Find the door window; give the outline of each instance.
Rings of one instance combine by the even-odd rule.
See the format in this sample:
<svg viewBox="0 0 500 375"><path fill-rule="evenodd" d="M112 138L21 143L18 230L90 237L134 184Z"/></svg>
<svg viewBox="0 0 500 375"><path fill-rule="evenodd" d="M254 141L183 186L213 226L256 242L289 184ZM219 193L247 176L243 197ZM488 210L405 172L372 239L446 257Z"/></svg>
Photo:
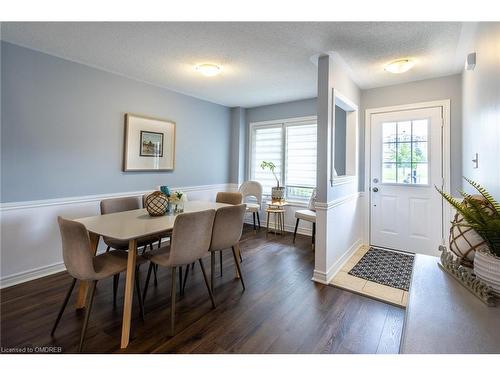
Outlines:
<svg viewBox="0 0 500 375"><path fill-rule="evenodd" d="M420 119L418 120L395 122L386 122L382 124L383 151L382 174L382 183L417 185L429 185L429 159L428 157L429 119Z"/></svg>

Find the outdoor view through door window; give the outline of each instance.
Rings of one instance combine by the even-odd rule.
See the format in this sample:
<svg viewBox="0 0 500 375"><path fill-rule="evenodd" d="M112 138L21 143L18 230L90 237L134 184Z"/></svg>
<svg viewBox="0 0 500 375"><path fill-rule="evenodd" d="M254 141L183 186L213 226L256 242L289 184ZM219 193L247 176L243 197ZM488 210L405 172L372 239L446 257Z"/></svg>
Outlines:
<svg viewBox="0 0 500 375"><path fill-rule="evenodd" d="M383 123L383 148L382 183L412 184L417 184L426 185L429 183L428 152L428 137L429 123L428 119L419 119L419 120Z"/></svg>

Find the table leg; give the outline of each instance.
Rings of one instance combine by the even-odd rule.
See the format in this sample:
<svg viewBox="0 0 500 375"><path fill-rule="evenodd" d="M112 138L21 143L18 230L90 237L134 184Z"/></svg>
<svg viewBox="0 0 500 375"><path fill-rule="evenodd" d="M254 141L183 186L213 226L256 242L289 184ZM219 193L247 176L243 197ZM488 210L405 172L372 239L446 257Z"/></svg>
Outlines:
<svg viewBox="0 0 500 375"><path fill-rule="evenodd" d="M123 318L122 325L121 349L128 347L129 342L130 332L131 316L133 299L134 283L136 260L137 245L137 241L135 239L129 241L129 247L127 265L126 278L124 300Z"/></svg>
<svg viewBox="0 0 500 375"><path fill-rule="evenodd" d="M76 306L75 304L76 309L81 309L85 308L87 299L87 292L90 284L86 281L80 281L78 293L76 301ZM92 255L95 256L97 249L100 237L98 234L92 233L89 232L89 235Z"/></svg>

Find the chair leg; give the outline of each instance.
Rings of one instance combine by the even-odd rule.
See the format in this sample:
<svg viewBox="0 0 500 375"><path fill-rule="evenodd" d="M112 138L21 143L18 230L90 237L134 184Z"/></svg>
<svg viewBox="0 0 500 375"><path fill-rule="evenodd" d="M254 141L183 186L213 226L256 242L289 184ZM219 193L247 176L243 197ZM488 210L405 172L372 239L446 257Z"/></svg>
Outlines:
<svg viewBox="0 0 500 375"><path fill-rule="evenodd" d="M96 288L97 280L95 280L91 282L89 297L86 309L84 321L81 333L80 342L78 351L82 353L83 347L83 345L85 337L89 319L90 315Z"/></svg>
<svg viewBox="0 0 500 375"><path fill-rule="evenodd" d="M119 283L119 278L120 274L119 273L115 275L113 275L113 306L116 306L117 292L118 287Z"/></svg>
<svg viewBox="0 0 500 375"><path fill-rule="evenodd" d="M158 265L155 264L153 267L154 281L154 286L156 287L158 284L157 277Z"/></svg>
<svg viewBox="0 0 500 375"><path fill-rule="evenodd" d="M136 291L139 302L140 316L142 321L146 320L145 319L144 310L143 299L141 294L140 283L140 277L139 266L136 266L135 277L135 283Z"/></svg>
<svg viewBox="0 0 500 375"><path fill-rule="evenodd" d="M153 269L154 277L154 286L156 287L158 284L157 277L158 265L155 264ZM149 244L150 250L151 251L153 251L153 247L152 243ZM159 242L159 246L160 246L161 240L160 238Z"/></svg>
<svg viewBox="0 0 500 375"><path fill-rule="evenodd" d="M154 265L151 261L150 263L146 279L143 295L143 301L145 301L147 293L150 280L152 270L154 269Z"/></svg>
<svg viewBox="0 0 500 375"><path fill-rule="evenodd" d="M185 292L185 288L187 281L188 275L189 273L190 265L188 264L185 271L184 278L182 285L182 294L183 296Z"/></svg>
<svg viewBox="0 0 500 375"><path fill-rule="evenodd" d="M215 252L212 251L211 254L211 272L210 287L213 293L214 289L215 269Z"/></svg>
<svg viewBox="0 0 500 375"><path fill-rule="evenodd" d="M219 251L220 267L220 276L222 279L223 273L223 255L222 251Z"/></svg>
<svg viewBox="0 0 500 375"><path fill-rule="evenodd" d="M53 336L63 314L68 302L75 285L77 280L76 278L73 278L72 282L61 307L51 333L51 336Z"/></svg>
<svg viewBox="0 0 500 375"><path fill-rule="evenodd" d="M109 252L111 247L109 246L107 246L106 252Z"/></svg>
<svg viewBox="0 0 500 375"><path fill-rule="evenodd" d="M245 286L242 273L241 270L241 268L236 255L235 247L233 245L232 250L233 256L235 263L239 276L243 289L244 290L245 290Z"/></svg>
<svg viewBox="0 0 500 375"><path fill-rule="evenodd" d="M170 323L170 335L173 336L175 335L175 316L176 284L176 267L172 267L171 284L171 302Z"/></svg>
<svg viewBox="0 0 500 375"><path fill-rule="evenodd" d="M207 289L211 300L212 306L213 308L217 308L216 307L214 296L212 290L209 285L207 276L205 270L203 262L201 258L200 257L199 262L202 272Z"/></svg>
<svg viewBox="0 0 500 375"><path fill-rule="evenodd" d="M301 219L297 218L295 227L294 232L293 238L293 242L294 244L296 240L297 228L298 230L299 220Z"/></svg>
<svg viewBox="0 0 500 375"><path fill-rule="evenodd" d="M244 261L243 260L241 250L240 248L239 254L240 262Z"/></svg>
<svg viewBox="0 0 500 375"><path fill-rule="evenodd" d="M260 230L261 229L260 218L258 210L256 213L258 225L258 229Z"/></svg>

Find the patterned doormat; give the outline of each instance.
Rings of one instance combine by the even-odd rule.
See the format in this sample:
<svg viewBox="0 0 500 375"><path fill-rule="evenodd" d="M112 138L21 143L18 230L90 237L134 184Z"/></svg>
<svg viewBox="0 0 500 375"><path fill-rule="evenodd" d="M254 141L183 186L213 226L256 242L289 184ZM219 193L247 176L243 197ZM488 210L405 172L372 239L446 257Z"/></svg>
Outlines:
<svg viewBox="0 0 500 375"><path fill-rule="evenodd" d="M385 250L377 248L371 248L348 273L349 274L367 280L384 285L403 290L408 291L410 284L414 259L414 255Z"/></svg>

